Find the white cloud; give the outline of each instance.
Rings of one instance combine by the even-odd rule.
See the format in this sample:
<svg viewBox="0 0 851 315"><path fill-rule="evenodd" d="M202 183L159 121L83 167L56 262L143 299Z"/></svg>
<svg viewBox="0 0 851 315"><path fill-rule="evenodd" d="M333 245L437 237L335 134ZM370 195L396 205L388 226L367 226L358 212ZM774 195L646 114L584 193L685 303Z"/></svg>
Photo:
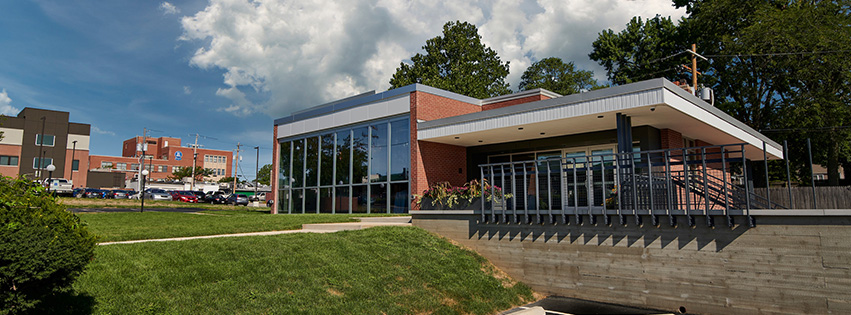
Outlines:
<svg viewBox="0 0 851 315"><path fill-rule="evenodd" d="M180 39L203 44L192 56L190 63L202 69L224 69L223 86L215 94L231 100L231 105L218 110L239 115L261 112L276 117L325 102L370 90L383 90L389 88L389 80L399 63L417 53L428 38L440 35L445 22L459 20L478 25L485 44L497 51L503 61L510 61L509 82L515 89L522 73L532 62L551 56L574 62L580 68L596 71L598 79L605 78L602 69L587 57L591 50L591 44L601 30L611 28L618 31L635 15L651 17L657 14L678 18L684 14L684 10L675 10L669 0L627 1L609 0L499 0L495 1L457 0L370 1L366 0L340 1L312 0L297 1L273 0L258 1L242 0L211 0L205 9L182 19L183 33Z"/></svg>
<svg viewBox="0 0 851 315"><path fill-rule="evenodd" d="M106 130L102 130L96 126L92 126L92 131L98 134L108 135L115 136L116 134L114 132Z"/></svg>
<svg viewBox="0 0 851 315"><path fill-rule="evenodd" d="M20 112L20 109L14 107L10 105L12 100L8 95L4 88L0 94L0 115L15 116Z"/></svg>
<svg viewBox="0 0 851 315"><path fill-rule="evenodd" d="M189 95L192 93L192 90L190 86L183 86L184 94Z"/></svg>
<svg viewBox="0 0 851 315"><path fill-rule="evenodd" d="M180 9L168 2L162 2L159 7L160 10L164 12L164 14L176 14L180 13Z"/></svg>

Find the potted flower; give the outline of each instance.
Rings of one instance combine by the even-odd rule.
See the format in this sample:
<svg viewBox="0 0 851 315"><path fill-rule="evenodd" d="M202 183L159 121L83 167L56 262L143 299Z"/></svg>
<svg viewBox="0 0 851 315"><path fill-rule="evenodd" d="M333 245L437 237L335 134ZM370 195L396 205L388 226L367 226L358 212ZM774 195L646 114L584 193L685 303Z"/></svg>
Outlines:
<svg viewBox="0 0 851 315"><path fill-rule="evenodd" d="M432 210L436 209L445 210L470 210L481 209L482 193L484 188L485 199L491 206L504 204L504 199L511 198L511 194L505 194L501 188L496 186L492 186L485 180L482 185L475 179L461 186L453 186L447 182L443 182L432 185L429 189L424 191L422 195L415 195L415 199L418 206L423 210Z"/></svg>

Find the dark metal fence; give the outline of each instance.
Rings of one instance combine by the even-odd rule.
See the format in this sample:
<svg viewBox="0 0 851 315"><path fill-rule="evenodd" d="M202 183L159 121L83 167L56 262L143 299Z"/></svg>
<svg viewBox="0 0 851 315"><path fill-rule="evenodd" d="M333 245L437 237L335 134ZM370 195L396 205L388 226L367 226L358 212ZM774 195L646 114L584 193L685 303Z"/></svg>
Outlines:
<svg viewBox="0 0 851 315"><path fill-rule="evenodd" d="M601 217L607 225L616 217L622 225L632 218L641 225L642 215L650 217L653 225L658 225L660 218L666 217L672 226L676 224L676 215L685 215L689 225L694 225L695 216L705 216L707 224L714 225L713 216L725 216L730 227L734 224L734 215L744 215L752 226L751 209L779 209L781 206L755 193L749 183L744 144L734 144L595 155L544 159L480 165L481 180L493 184L481 195L494 197L488 202L482 202L482 221L496 223L550 223L575 221L580 223L585 217L593 224Z"/></svg>

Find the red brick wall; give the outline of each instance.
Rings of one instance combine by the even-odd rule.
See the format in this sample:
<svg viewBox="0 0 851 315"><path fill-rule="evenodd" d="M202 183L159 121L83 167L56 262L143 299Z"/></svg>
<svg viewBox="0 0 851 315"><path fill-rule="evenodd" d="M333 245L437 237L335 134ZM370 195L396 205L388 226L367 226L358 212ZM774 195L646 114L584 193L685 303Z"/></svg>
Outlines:
<svg viewBox="0 0 851 315"><path fill-rule="evenodd" d="M669 129L661 129L660 132L661 144L661 148L664 149L683 148L683 141L682 134L676 131Z"/></svg>
<svg viewBox="0 0 851 315"><path fill-rule="evenodd" d="M543 95L535 95L531 96L502 102L498 102L489 104L482 105L482 110L490 110L519 104L526 103L543 100L550 99L550 97Z"/></svg>
<svg viewBox="0 0 851 315"><path fill-rule="evenodd" d="M87 183L87 178L89 167L89 151L77 149L76 151L66 149L66 155L64 178L73 180L73 187L86 187ZM78 170L73 172L73 179L71 175L72 169L72 152L73 154L73 159L80 161Z"/></svg>
<svg viewBox="0 0 851 315"><path fill-rule="evenodd" d="M28 165L31 169L33 161L29 161L29 163L20 160L22 146L18 145L10 145L0 144L0 155L14 156L19 157L18 165L12 166L0 166L0 175L13 177L17 177L19 173L19 168L22 165Z"/></svg>
<svg viewBox="0 0 851 315"><path fill-rule="evenodd" d="M273 171L270 178L270 182L272 189L270 193L267 193L267 200L274 200L274 203L271 209L271 214L277 214L278 212L279 200L276 199L278 188L279 190L277 177L280 172L280 163L278 155L280 150L280 145L277 140L277 126L273 126L273 150L272 161Z"/></svg>
<svg viewBox="0 0 851 315"><path fill-rule="evenodd" d="M428 189L430 184L447 181L455 185L461 185L466 179L466 149L462 147L419 141L417 137L417 120L432 120L482 111L480 106L459 101L419 91L415 91L410 94L411 170L411 193L416 194L421 194L423 190ZM416 205L412 202L411 206L414 210ZM457 173L460 167L461 173Z"/></svg>

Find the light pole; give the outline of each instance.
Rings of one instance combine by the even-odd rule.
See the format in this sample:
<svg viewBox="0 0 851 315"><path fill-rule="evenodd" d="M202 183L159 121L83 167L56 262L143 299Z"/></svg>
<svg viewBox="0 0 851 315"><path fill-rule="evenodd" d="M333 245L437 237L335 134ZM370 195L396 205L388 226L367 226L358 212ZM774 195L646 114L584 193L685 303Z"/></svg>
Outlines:
<svg viewBox="0 0 851 315"><path fill-rule="evenodd" d="M73 167L75 157L75 153L77 140L75 140L71 143L73 143L72 152L72 159L70 177L69 181L70 180L72 184L72 189L73 187L73 177L74 165Z"/></svg>
<svg viewBox="0 0 851 315"><path fill-rule="evenodd" d="M55 165L53 165L52 163L46 167L46 169L49 173L49 176L47 181L48 189L48 193L50 193L50 188L51 184L52 176L53 171L56 169Z"/></svg>
<svg viewBox="0 0 851 315"><path fill-rule="evenodd" d="M147 169L143 169L141 172L142 177L141 180L141 189L140 193L141 203L140 213L144 211L145 190L145 178L149 173Z"/></svg>
<svg viewBox="0 0 851 315"><path fill-rule="evenodd" d="M42 124L42 128L40 136L40 139L37 136L37 140L40 140L39 142L39 159L38 166L39 172L38 176L39 182L42 178L43 174L42 170L44 167L43 162L43 156L44 138L45 138L44 134L45 130L46 118L44 115L42 118L41 116Z"/></svg>

